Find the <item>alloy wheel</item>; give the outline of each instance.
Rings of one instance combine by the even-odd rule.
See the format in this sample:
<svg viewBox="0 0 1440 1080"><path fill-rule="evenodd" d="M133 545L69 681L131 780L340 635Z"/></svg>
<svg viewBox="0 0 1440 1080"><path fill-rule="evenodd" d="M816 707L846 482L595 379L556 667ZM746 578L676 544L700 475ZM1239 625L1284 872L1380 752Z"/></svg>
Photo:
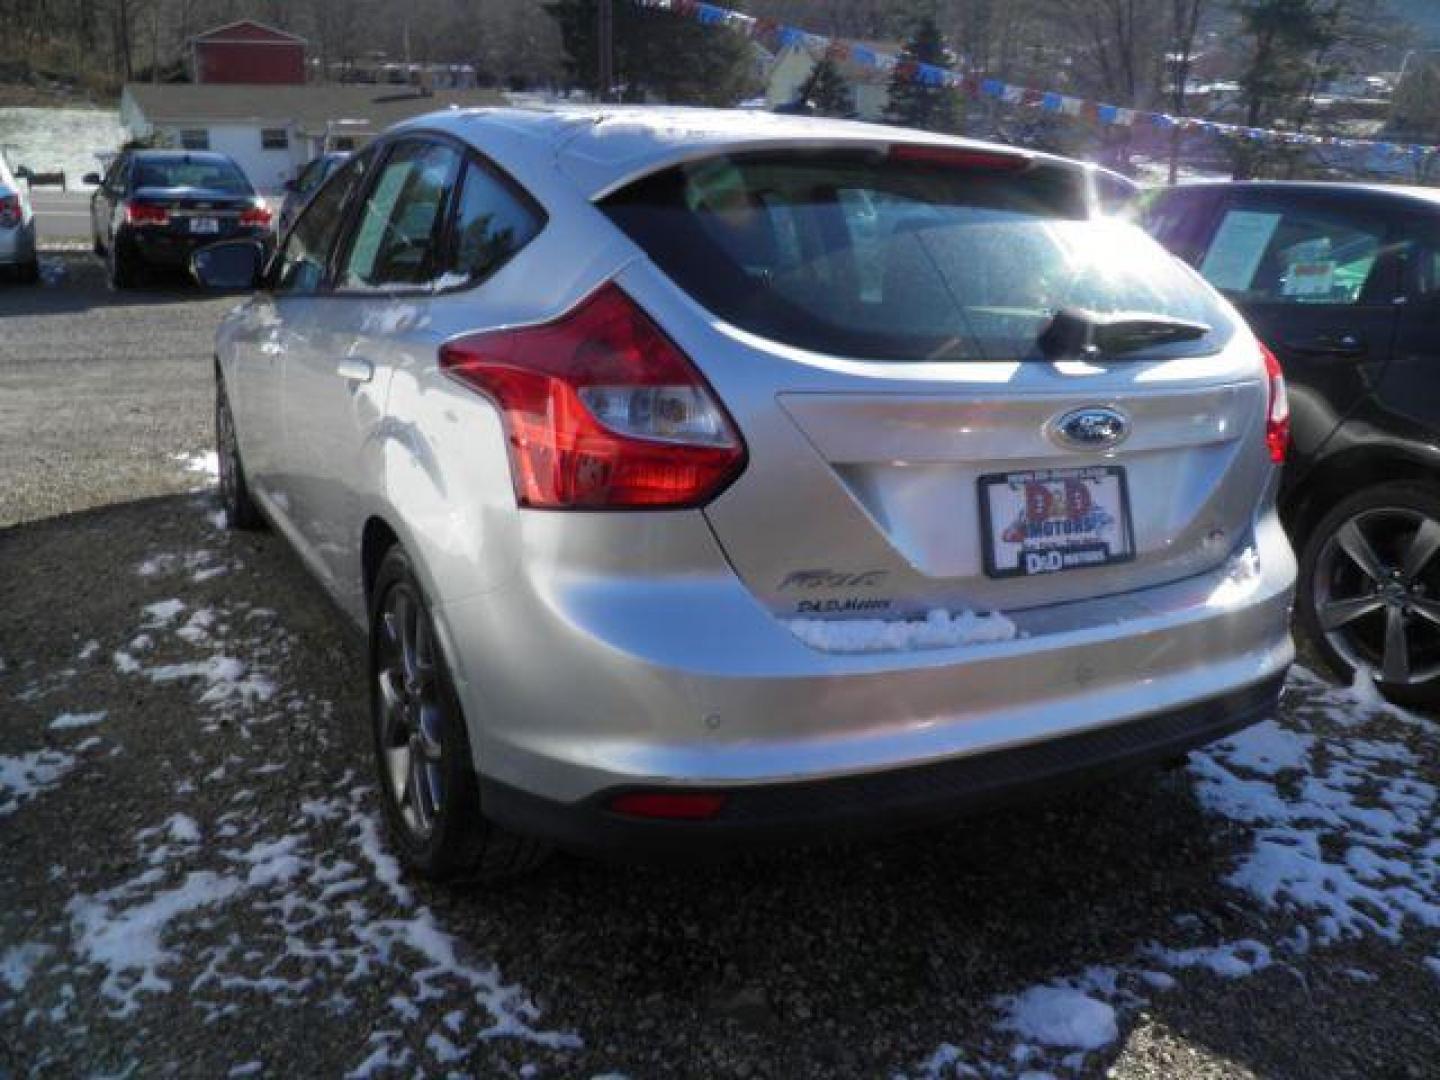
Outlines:
<svg viewBox="0 0 1440 1080"><path fill-rule="evenodd" d="M1329 646L1355 669L1363 669L1382 682L1398 686L1412 686L1440 676L1440 557L1440 523L1418 509L1397 506L1366 509L1345 520L1326 540L1318 558L1312 582L1315 616Z"/></svg>
<svg viewBox="0 0 1440 1080"><path fill-rule="evenodd" d="M377 671L380 717L380 746L383 762L383 775L401 819L416 841L424 842L431 836L444 799L442 764L442 705L436 667L435 639L428 615L410 585L398 582L388 593L381 613Z"/></svg>

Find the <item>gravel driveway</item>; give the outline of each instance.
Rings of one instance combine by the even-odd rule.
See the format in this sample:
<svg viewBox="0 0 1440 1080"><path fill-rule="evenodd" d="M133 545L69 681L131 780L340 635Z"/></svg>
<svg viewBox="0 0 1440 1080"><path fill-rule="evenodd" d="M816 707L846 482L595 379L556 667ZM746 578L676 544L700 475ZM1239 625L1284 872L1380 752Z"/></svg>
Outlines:
<svg viewBox="0 0 1440 1080"><path fill-rule="evenodd" d="M1280 718L1191 758L1188 767L935 831L716 864L617 866L560 856L534 877L492 892L437 889L403 878L384 847L366 744L362 649L278 538L220 529L208 483L211 332L229 302L181 290L114 299L87 258L49 259L43 290L0 289L0 1075L668 1077L1360 1077L1404 1080L1440 1076L1440 728L1298 672Z"/></svg>

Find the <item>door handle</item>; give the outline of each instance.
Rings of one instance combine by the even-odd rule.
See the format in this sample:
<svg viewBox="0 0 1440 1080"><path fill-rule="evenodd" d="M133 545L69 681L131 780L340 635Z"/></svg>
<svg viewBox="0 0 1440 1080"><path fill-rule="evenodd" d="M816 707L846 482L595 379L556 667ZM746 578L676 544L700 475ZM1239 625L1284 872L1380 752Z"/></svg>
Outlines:
<svg viewBox="0 0 1440 1080"><path fill-rule="evenodd" d="M1367 352L1364 341L1357 335L1349 331L1335 334L1325 334L1298 341L1287 341L1283 343L1284 348L1299 354L1345 358L1359 357Z"/></svg>
<svg viewBox="0 0 1440 1080"><path fill-rule="evenodd" d="M336 374L349 381L361 383L369 382L373 376L373 366L369 361L358 358L347 358L340 361L336 369Z"/></svg>

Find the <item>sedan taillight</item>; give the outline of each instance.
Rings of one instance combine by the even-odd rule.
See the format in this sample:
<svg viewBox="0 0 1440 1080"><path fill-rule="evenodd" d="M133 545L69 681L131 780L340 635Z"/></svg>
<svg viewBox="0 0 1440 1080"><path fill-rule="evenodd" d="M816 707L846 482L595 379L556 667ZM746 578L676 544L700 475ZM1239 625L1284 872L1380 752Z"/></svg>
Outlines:
<svg viewBox="0 0 1440 1080"><path fill-rule="evenodd" d="M18 195L0 195L0 227L11 228L20 225L23 215L22 206Z"/></svg>
<svg viewBox="0 0 1440 1080"><path fill-rule="evenodd" d="M272 216L270 210L263 206L254 206L244 210L239 217L239 225L243 227L268 227Z"/></svg>
<svg viewBox="0 0 1440 1080"><path fill-rule="evenodd" d="M1268 388L1266 424L1266 443L1270 459L1277 464L1283 464L1286 458L1290 436L1290 412L1285 381L1282 369L1274 353L1262 343L1260 347L1264 361Z"/></svg>
<svg viewBox="0 0 1440 1080"><path fill-rule="evenodd" d="M745 446L729 417L696 368L625 292L609 283L555 321L537 326L477 334L445 343L439 352L442 372L495 400L504 418L517 500L524 507L554 509L635 509L697 506L709 500L733 480L745 463Z"/></svg>
<svg viewBox="0 0 1440 1080"><path fill-rule="evenodd" d="M162 226L167 224L169 220L169 211L164 207L151 204L139 203L125 203L124 208L124 215L126 223L133 225L148 225Z"/></svg>

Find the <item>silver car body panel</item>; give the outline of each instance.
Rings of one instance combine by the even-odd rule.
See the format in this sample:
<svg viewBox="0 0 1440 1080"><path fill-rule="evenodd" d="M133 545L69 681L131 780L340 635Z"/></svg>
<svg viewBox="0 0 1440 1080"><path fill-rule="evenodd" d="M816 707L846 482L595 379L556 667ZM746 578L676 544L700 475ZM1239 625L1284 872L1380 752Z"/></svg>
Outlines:
<svg viewBox="0 0 1440 1080"><path fill-rule="evenodd" d="M674 285L592 203L594 196L677 160L739 147L906 141L972 144L870 125L682 110L479 111L422 117L403 130L438 130L471 143L513 176L549 214L547 227L481 287L436 295L255 296L223 324L217 347L255 497L354 621L366 621L361 548L367 525L381 521L407 547L427 592L464 708L479 772L531 793L568 803L620 784L757 784L864 773L1000 749L1179 708L1268 680L1294 659L1287 626L1296 564L1272 507L1277 472L1263 446L1267 388L1255 341L1241 324L1226 348L1207 358L1094 366L1029 363L887 364L821 356L769 342L722 323ZM615 279L701 369L745 436L750 460L738 480L703 511L561 513L517 510L501 418L491 401L439 374L438 346L463 333L549 321ZM1102 461L1129 469L1137 553L1133 563L1031 579L992 580L981 570L974 483L985 472ZM1003 611L1022 631L1014 640L915 651L842 654L809 647L785 623L800 611L787 579L818 567L838 572L811 599L855 596L854 575L876 572L860 593L884 598L887 618L919 615L933 608ZM1072 410L1094 405L1124 411L1133 434L1106 456L1078 452L1047 436L1047 425ZM341 363L368 364L369 378L341 377Z"/></svg>
<svg viewBox="0 0 1440 1080"><path fill-rule="evenodd" d="M10 172L2 157L0 157L0 197L18 196L21 208L21 220L18 225L9 227L0 226L0 266L16 266L31 263L36 257L36 227L33 210L27 191L18 183Z"/></svg>

